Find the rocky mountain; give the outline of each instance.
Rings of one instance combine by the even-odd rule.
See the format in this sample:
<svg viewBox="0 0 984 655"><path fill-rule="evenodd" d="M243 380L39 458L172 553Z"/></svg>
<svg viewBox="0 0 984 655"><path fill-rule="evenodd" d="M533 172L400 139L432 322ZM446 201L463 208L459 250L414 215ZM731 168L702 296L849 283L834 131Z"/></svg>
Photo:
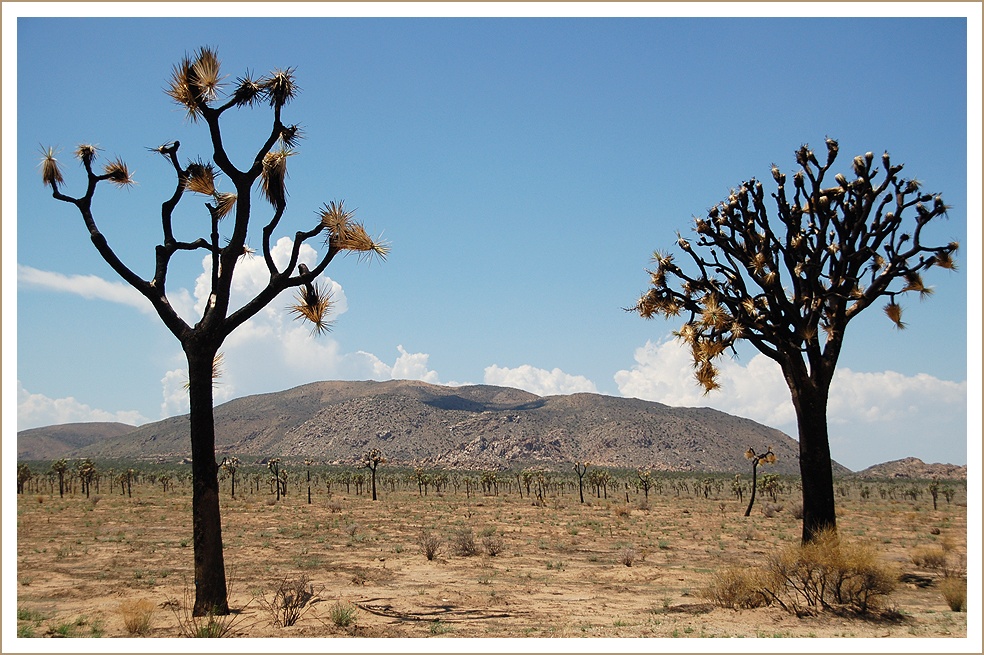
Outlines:
<svg viewBox="0 0 984 655"><path fill-rule="evenodd" d="M867 468L857 473L857 477L866 478L888 479L895 478L930 479L936 477L943 479L967 479L967 466L950 464L934 463L928 464L916 457L909 457L903 459L890 461Z"/></svg>
<svg viewBox="0 0 984 655"><path fill-rule="evenodd" d="M57 460L63 457L70 457L80 449L103 440L120 436L136 430L135 426L122 423L101 422L56 425L25 430L18 433L17 438L18 451L17 456L18 460Z"/></svg>
<svg viewBox="0 0 984 655"><path fill-rule="evenodd" d="M604 466L680 471L746 472L745 450L750 447L761 453L771 446L779 459L770 471L798 475L797 443L786 434L752 421L705 408L676 408L653 402L587 393L542 397L521 390L491 386L444 387L421 382L396 380L383 382L318 382L283 391L237 399L215 407L217 456L268 457L336 463L354 463L368 448L379 447L393 464L472 468L502 468L531 465L561 465L578 459ZM181 458L190 455L187 415L148 424L77 447L72 456L111 457ZM17 434L23 452L37 453L35 430ZM844 467L835 464L836 474L850 473Z"/></svg>

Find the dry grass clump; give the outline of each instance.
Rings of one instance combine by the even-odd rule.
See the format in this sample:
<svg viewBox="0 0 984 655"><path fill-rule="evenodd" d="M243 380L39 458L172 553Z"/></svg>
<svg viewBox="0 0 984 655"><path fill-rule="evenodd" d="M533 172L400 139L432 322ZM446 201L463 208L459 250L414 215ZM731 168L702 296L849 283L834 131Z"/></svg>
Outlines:
<svg viewBox="0 0 984 655"><path fill-rule="evenodd" d="M119 607L119 611L126 629L130 635L141 636L147 635L151 629L153 617L156 607L153 603L145 599L142 599L132 603L122 603Z"/></svg>
<svg viewBox="0 0 984 655"><path fill-rule="evenodd" d="M911 561L918 567L932 571L943 578L960 577L965 574L966 564L966 556L957 552L950 538L943 538L940 543L926 546L920 546L914 549L910 555Z"/></svg>
<svg viewBox="0 0 984 655"><path fill-rule="evenodd" d="M955 576L947 576L942 579L939 585L940 590L948 606L952 611L957 612L966 611L967 578Z"/></svg>
<svg viewBox="0 0 984 655"><path fill-rule="evenodd" d="M910 555L911 561L918 567L925 569L937 571L945 569L947 564L947 551L940 545L933 545L929 546L921 546L914 549Z"/></svg>
<svg viewBox="0 0 984 655"><path fill-rule="evenodd" d="M764 590L767 584L766 576L763 571L755 568L745 567L729 567L717 575L708 587L701 590L698 595L722 607L736 610L756 608L769 604L770 598Z"/></svg>

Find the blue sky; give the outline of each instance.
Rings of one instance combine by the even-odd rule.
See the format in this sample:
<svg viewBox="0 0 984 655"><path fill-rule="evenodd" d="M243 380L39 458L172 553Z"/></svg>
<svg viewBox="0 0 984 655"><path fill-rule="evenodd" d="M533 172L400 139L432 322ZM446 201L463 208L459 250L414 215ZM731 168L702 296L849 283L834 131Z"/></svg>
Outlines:
<svg viewBox="0 0 984 655"><path fill-rule="evenodd" d="M85 141L127 161L139 185L126 191L104 186L96 192L96 220L122 259L148 278L160 232L159 207L174 186L166 161L146 149L179 138L183 160L209 155L204 127L191 123L163 91L174 63L204 44L216 48L230 83L241 74L294 66L302 94L285 109L284 121L301 123L306 137L289 163L288 210L280 237L311 226L322 202L344 199L370 230L393 244L386 263L339 257L327 270L341 302L332 333L316 338L287 315L285 295L229 339L217 401L327 379L418 379L441 384L487 383L521 387L543 395L584 391L639 397L675 405L710 405L796 434L791 406L779 370L749 348L723 367L724 390L705 396L692 380L686 355L671 337L676 321L646 321L625 311L645 288L651 251L674 247L677 234L749 176L770 181L770 163L792 172L796 147L809 142L821 152L826 135L839 139L844 173L855 154L885 151L954 208L933 233L939 241L960 240L960 270L927 275L936 292L930 301L904 300L907 330L897 331L876 306L850 325L829 408L833 458L853 469L912 455L928 461L967 463L967 426L980 435L979 407L968 417L966 396L980 397L980 151L969 162L967 144L980 142L980 87L968 88L968 43L964 4L952 19L936 6L906 5L913 18L240 18L21 18L4 21L4 171L3 232L4 433L16 402L16 429L83 420L151 421L187 411L180 346L141 298L134 298L92 248L75 208L53 200L38 175L39 146L59 148L68 194L81 194L83 174L71 151ZM226 138L234 155L250 157L268 131L269 110L255 108L231 119ZM202 255L178 256L171 273L172 302L193 316ZM189 240L205 235L204 208L187 195L176 227ZM974 20L972 51L980 52L979 22Z"/></svg>

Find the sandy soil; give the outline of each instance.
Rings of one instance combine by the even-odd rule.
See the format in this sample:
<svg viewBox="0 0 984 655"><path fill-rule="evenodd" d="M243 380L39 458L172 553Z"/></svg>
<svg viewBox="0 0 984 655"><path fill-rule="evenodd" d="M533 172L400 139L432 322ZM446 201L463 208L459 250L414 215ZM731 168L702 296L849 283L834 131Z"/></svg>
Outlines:
<svg viewBox="0 0 984 655"><path fill-rule="evenodd" d="M948 539L966 553L966 506L962 498L933 510L931 501L837 498L841 537L868 541L906 576L887 602L895 611L895 620L866 620L830 614L798 618L776 607L737 611L711 605L700 593L720 570L732 565L762 566L769 553L799 539L800 523L790 513L796 497L780 498L786 509L766 518L757 506L750 518L743 517L744 504L734 499L652 494L647 504L641 494L580 504L575 494L548 498L544 507L514 493L466 498L465 492L419 497L417 491L382 491L378 502L334 487L332 496L316 489L312 505L296 490L277 504L267 493L240 492L234 500L223 490L223 533L233 615L224 620L231 637L446 638L535 637L617 638L768 637L967 637L967 613L950 611L941 593L936 572L917 568L910 557L917 548ZM82 496L25 494L17 499L17 621L19 637L130 637L123 618L144 598L154 608L148 637L182 637L197 627L190 615L192 580L190 489L179 487L164 494L158 486L140 485L130 498L104 492L95 502ZM294 626L280 627L270 607L279 583L307 575L316 595ZM451 543L460 528L472 528L479 553L470 557L454 553ZM422 529L431 530L446 542L433 562L426 559L419 544ZM489 557L482 544L483 532L501 538L501 552ZM351 611L355 622L342 628L335 623L339 609Z"/></svg>

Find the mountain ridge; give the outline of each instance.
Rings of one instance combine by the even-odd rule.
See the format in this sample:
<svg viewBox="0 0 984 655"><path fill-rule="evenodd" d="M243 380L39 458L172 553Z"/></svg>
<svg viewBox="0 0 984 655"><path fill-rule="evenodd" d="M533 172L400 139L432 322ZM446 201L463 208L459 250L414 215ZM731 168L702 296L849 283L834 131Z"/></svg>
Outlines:
<svg viewBox="0 0 984 655"><path fill-rule="evenodd" d="M409 380L349 382L331 381L311 383L281 391L243 397L215 406L216 458L228 455L318 460L338 464L355 463L368 448L380 448L392 464L457 468L506 468L530 465L558 465L584 459L596 465L625 468L647 467L668 471L746 472L745 451L750 447L761 453L771 446L779 461L768 469L780 473L798 475L798 443L784 433L758 423L708 408L679 408L644 400L586 393L544 397L514 388L485 385L450 387ZM69 452L76 457L186 458L190 453L187 414L136 427L84 443ZM44 435L45 427L18 433L18 453L33 451L26 443ZM835 474L851 473L847 468L835 463Z"/></svg>

